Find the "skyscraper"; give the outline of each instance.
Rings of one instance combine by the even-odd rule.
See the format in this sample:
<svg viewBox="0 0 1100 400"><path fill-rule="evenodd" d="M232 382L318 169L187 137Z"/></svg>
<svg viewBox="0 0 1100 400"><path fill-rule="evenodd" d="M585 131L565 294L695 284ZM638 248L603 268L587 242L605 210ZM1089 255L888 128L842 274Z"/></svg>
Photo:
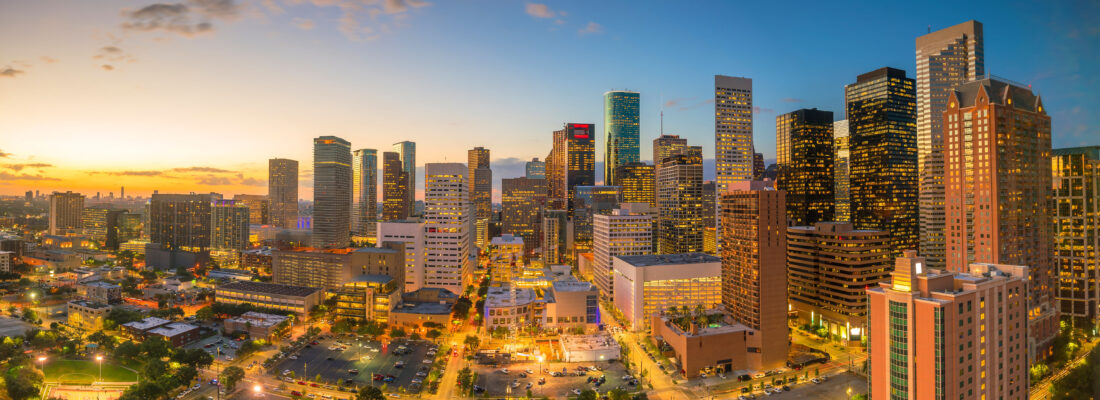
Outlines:
<svg viewBox="0 0 1100 400"><path fill-rule="evenodd" d="M638 162L621 165L616 168L617 184L621 189L622 198L622 202L629 203L645 203L656 208L656 192L655 188L656 178L654 174L654 166Z"/></svg>
<svg viewBox="0 0 1100 400"><path fill-rule="evenodd" d="M845 86L849 132L850 156L849 172L850 180L850 211L851 221L856 229L872 229L890 232L895 255L904 250L918 248L917 191L916 108L914 82L905 76L905 71L887 67L859 75L856 82Z"/></svg>
<svg viewBox="0 0 1100 400"><path fill-rule="evenodd" d="M529 161L525 165L525 177L532 179L546 179L546 163L543 161L541 161L536 157Z"/></svg>
<svg viewBox="0 0 1100 400"><path fill-rule="evenodd" d="M813 225L818 222L834 220L835 199L834 194L833 141L833 113L829 111L820 111L815 108L798 110L777 116L776 121L777 164L778 172L776 188L786 192L786 211L790 223L797 226Z"/></svg>
<svg viewBox="0 0 1100 400"><path fill-rule="evenodd" d="M541 238L541 216L546 204L546 179L521 177L502 179L502 207L501 220L503 233L523 238L526 252L531 252L537 246Z"/></svg>
<svg viewBox="0 0 1100 400"><path fill-rule="evenodd" d="M104 248L109 249L118 249L119 241L119 217L125 212L122 210L114 210L107 206L94 206L84 209L82 218L83 234L89 236L94 240L103 244Z"/></svg>
<svg viewBox="0 0 1100 400"><path fill-rule="evenodd" d="M766 169L764 162L763 154L757 152L753 154L753 180L762 180L764 173Z"/></svg>
<svg viewBox="0 0 1100 400"><path fill-rule="evenodd" d="M349 246L352 170L352 162L350 142L334 136L323 136L314 139L314 204L312 245L321 248L333 248Z"/></svg>
<svg viewBox="0 0 1100 400"><path fill-rule="evenodd" d="M403 141L393 144L393 150L398 153L401 161L402 169L407 175L406 177L408 182L406 185L407 189L406 195L408 196L408 210L411 215L416 208L416 195L417 191L416 180L416 143L409 141Z"/></svg>
<svg viewBox="0 0 1100 400"><path fill-rule="evenodd" d="M653 140L653 161L655 168L655 173L659 172L661 161L671 155L676 149L687 146L687 138L681 138L677 135L661 135L661 136Z"/></svg>
<svg viewBox="0 0 1100 400"><path fill-rule="evenodd" d="M604 94L604 123L605 133L604 184L609 186L618 185L618 179L616 175L616 168L622 165L639 162L640 131L639 114L640 93L630 91L609 91Z"/></svg>
<svg viewBox="0 0 1100 400"><path fill-rule="evenodd" d="M352 171L353 175L352 184L352 229L355 235L363 237L374 237L376 233L378 213L377 204L378 199L377 192L378 180L377 174L378 168L377 151L373 149L357 149L353 153Z"/></svg>
<svg viewBox="0 0 1100 400"><path fill-rule="evenodd" d="M753 180L753 116L752 79L715 75L715 150L718 192L725 193L731 182Z"/></svg>
<svg viewBox="0 0 1100 400"><path fill-rule="evenodd" d="M570 250L570 244L571 244L568 220L568 211L564 210L558 210L548 209L543 212L541 220L542 226L540 230L542 237L540 241L540 245L542 250L542 260L545 265L569 263L572 254Z"/></svg>
<svg viewBox="0 0 1100 400"><path fill-rule="evenodd" d="M835 217L836 221L846 222L850 220L850 158L849 129L848 120L834 121L833 127L834 141L834 185Z"/></svg>
<svg viewBox="0 0 1100 400"><path fill-rule="evenodd" d="M211 241L211 204L215 197L210 194L164 194L154 193L150 198L148 213L148 223L145 229L149 237L150 242L160 244L160 248L166 250L179 250L191 252L203 252L209 250Z"/></svg>
<svg viewBox="0 0 1100 400"><path fill-rule="evenodd" d="M270 202L271 223L277 227L284 228L296 228L298 216L298 161L286 159L275 158L269 160L269 177L268 181L269 189L268 195Z"/></svg>
<svg viewBox="0 0 1100 400"><path fill-rule="evenodd" d="M56 192L49 195L49 226L48 233L52 235L60 235L70 233L78 233L82 227L82 218L84 210L84 204L85 198L82 194L69 191L64 193Z"/></svg>
<svg viewBox="0 0 1100 400"><path fill-rule="evenodd" d="M404 170L400 158L400 154L396 152L383 152L383 221L397 221L409 218L411 211L410 205L407 200L409 188L407 174Z"/></svg>
<svg viewBox="0 0 1100 400"><path fill-rule="evenodd" d="M553 132L553 146L547 161L548 200L550 209L565 209L572 213L573 207L574 187L595 185L593 124L566 123L563 129Z"/></svg>
<svg viewBox="0 0 1100 400"><path fill-rule="evenodd" d="M1096 321L1100 316L1097 311L1100 306L1100 244L1097 240L1100 236L1100 145L1087 147L1067 148L1053 150L1052 174L1054 226L1054 259L1055 273L1058 278L1057 295L1061 314L1088 321Z"/></svg>
<svg viewBox="0 0 1100 400"><path fill-rule="evenodd" d="M474 219L487 219L491 217L492 211L492 172L490 168L490 154L489 150L481 147L476 147L468 151L468 168L469 186L468 190L474 212Z"/></svg>
<svg viewBox="0 0 1100 400"><path fill-rule="evenodd" d="M595 215L593 233L594 240L593 247L594 258L593 277L597 287L603 296L612 298L614 285L613 280L613 258L619 256L639 255L652 254L652 233L653 219L651 215L633 213L625 209L614 209L610 213Z"/></svg>
<svg viewBox="0 0 1100 400"><path fill-rule="evenodd" d="M249 236L250 210L247 204L234 200L212 199L210 209L211 220L210 247L213 250L233 252L243 250L249 246Z"/></svg>
<svg viewBox="0 0 1100 400"><path fill-rule="evenodd" d="M1010 264L1027 266L1030 272L1029 355L1034 359L1045 353L1058 333L1054 275L1051 269L1053 237L1050 207L1051 195L1051 119L1044 110L1041 98L1028 87L996 79L983 79L966 83L952 90L944 116L945 201L946 207L946 266L949 271L964 272L970 263Z"/></svg>
<svg viewBox="0 0 1100 400"><path fill-rule="evenodd" d="M785 192L771 188L768 182L756 181L733 182L729 191L720 194L723 232L721 251L722 267L722 302L726 311L732 319L754 330L748 337L748 363L754 370L767 370L784 365L788 352L786 238Z"/></svg>
<svg viewBox="0 0 1100 400"><path fill-rule="evenodd" d="M595 215L606 214L619 207L621 200L621 192L619 186L576 186L572 224L573 229L572 233L573 243L570 247L574 253L572 259L576 259L576 254L591 252L593 237L593 221Z"/></svg>
<svg viewBox="0 0 1100 400"><path fill-rule="evenodd" d="M661 161L660 175L657 184L657 200L659 211L659 241L657 250L659 254L670 254L703 252L704 223L702 219L704 214L702 193L703 187L702 146L686 146L679 149Z"/></svg>
<svg viewBox="0 0 1100 400"><path fill-rule="evenodd" d="M249 224L263 225L271 222L271 203L268 196L259 195L236 194L232 199L246 205L249 209Z"/></svg>
<svg viewBox="0 0 1100 400"><path fill-rule="evenodd" d="M461 294L467 284L472 283L472 273L470 264L471 218L468 193L467 166L460 163L427 163L425 168L424 253L424 287L444 288L456 294Z"/></svg>
<svg viewBox="0 0 1100 400"><path fill-rule="evenodd" d="M983 28L982 23L973 20L934 32L916 38L916 76L918 112L917 131L920 233L920 252L929 267L943 268L945 264L945 238L944 234L945 218L944 196L943 113L946 109L949 95L955 87L984 75L984 57Z"/></svg>

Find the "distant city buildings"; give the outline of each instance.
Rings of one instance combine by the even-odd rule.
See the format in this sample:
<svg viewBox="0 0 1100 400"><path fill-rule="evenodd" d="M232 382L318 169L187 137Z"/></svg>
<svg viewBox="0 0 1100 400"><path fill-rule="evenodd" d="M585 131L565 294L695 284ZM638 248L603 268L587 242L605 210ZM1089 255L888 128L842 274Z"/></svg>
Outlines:
<svg viewBox="0 0 1100 400"><path fill-rule="evenodd" d="M406 175L407 183L405 186L407 189L406 195L408 196L408 209L411 215L416 211L416 191L417 187L416 182L417 170L416 157L416 143L409 141L403 141L393 144L393 151L398 153L401 164L402 170Z"/></svg>
<svg viewBox="0 0 1100 400"><path fill-rule="evenodd" d="M704 214L702 197L703 185L702 146L685 146L671 152L669 156L661 161L660 175L657 179L657 200L659 212L659 238L657 252L663 254L704 252L703 239L704 223L702 219Z"/></svg>
<svg viewBox="0 0 1100 400"><path fill-rule="evenodd" d="M637 162L620 165L616 168L617 186L621 187L622 201L632 203L645 203L655 207L657 206L656 199L656 191L655 187L656 181L655 169L654 165Z"/></svg>
<svg viewBox="0 0 1100 400"><path fill-rule="evenodd" d="M230 251L234 253L233 259L237 259L236 253L249 247L250 243L249 238L250 210L247 204L234 200L225 200L215 199L211 201L210 212L211 218L210 225L211 229L210 236L210 248L223 251Z"/></svg>
<svg viewBox="0 0 1100 400"><path fill-rule="evenodd" d="M210 248L211 230L211 208L214 197L210 194L195 194L153 194L149 203L147 233L151 242L159 244L161 250L179 250L189 252L204 252Z"/></svg>
<svg viewBox="0 0 1100 400"><path fill-rule="evenodd" d="M546 163L546 171L548 191L548 208L568 210L571 217L573 212L574 187L579 186L591 186L595 184L595 149L594 126L589 124L566 123L563 129L553 132L553 147Z"/></svg>
<svg viewBox="0 0 1100 400"><path fill-rule="evenodd" d="M256 225L264 225L270 223L270 201L267 195L259 195L237 194L233 196L233 200L248 207L249 211L249 223Z"/></svg>
<svg viewBox="0 0 1100 400"><path fill-rule="evenodd" d="M537 157L525 163L525 177L531 179L546 179L546 164L544 161L540 161Z"/></svg>
<svg viewBox="0 0 1100 400"><path fill-rule="evenodd" d="M400 153L394 152L384 152L383 157L383 200L382 221L398 221L408 219L412 212L408 201L409 181L400 159Z"/></svg>
<svg viewBox="0 0 1100 400"><path fill-rule="evenodd" d="M640 96L639 92L615 90L604 93L604 184L609 186L620 185L617 168L627 164L639 162L640 140L639 108Z"/></svg>
<svg viewBox="0 0 1100 400"><path fill-rule="evenodd" d="M576 254L591 252L593 240L593 220L596 215L611 213L614 209L618 208L621 202L621 195L619 186L577 186L573 189L575 193L572 223L572 243L570 247L573 251L572 259L576 259Z"/></svg>
<svg viewBox="0 0 1100 400"><path fill-rule="evenodd" d="M468 170L466 165L458 163L430 163L425 165L425 208L423 220L425 226L424 263L424 279L422 287L446 289L456 294L462 293L466 285L471 283L472 273L470 261L472 237L470 218L472 218L469 202L467 174Z"/></svg>
<svg viewBox="0 0 1100 400"><path fill-rule="evenodd" d="M850 155L849 132L848 120L833 121L834 147L834 185L835 219L837 221L846 222L850 221Z"/></svg>
<svg viewBox="0 0 1100 400"><path fill-rule="evenodd" d="M378 197L377 193L378 183L378 164L377 151L373 149L359 149L352 152L352 183L351 228L355 236L362 237L374 237L376 233L376 226L378 218Z"/></svg>
<svg viewBox="0 0 1100 400"><path fill-rule="evenodd" d="M270 209L271 224L281 228L296 228L298 217L298 161L294 160L274 158L269 161L268 196L271 202Z"/></svg>
<svg viewBox="0 0 1100 400"><path fill-rule="evenodd" d="M776 163L778 170L776 188L786 192L786 211L789 222L797 226L812 225L818 222L834 220L835 208L834 187L833 112L814 109L799 109L776 117L777 155Z"/></svg>
<svg viewBox="0 0 1100 400"><path fill-rule="evenodd" d="M522 177L502 179L502 210L501 214L502 232L523 238L526 247L525 252L531 252L537 247L541 239L541 217L546 204L546 180L539 178Z"/></svg>

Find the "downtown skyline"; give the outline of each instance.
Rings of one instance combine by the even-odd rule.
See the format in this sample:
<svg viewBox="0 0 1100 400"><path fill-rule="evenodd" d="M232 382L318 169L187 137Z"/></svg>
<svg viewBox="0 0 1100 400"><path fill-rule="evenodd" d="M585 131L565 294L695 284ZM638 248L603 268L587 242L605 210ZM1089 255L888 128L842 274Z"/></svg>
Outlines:
<svg viewBox="0 0 1100 400"><path fill-rule="evenodd" d="M1053 147L1085 145L1100 117L1082 112L1098 105L1094 77L1083 74L1098 67L1087 49L1096 47L1100 32L1086 23L1097 7L1071 3L1041 7L981 4L906 13L903 18L868 21L858 29L851 26L858 16L831 9L816 10L813 29L782 29L802 26L809 17L785 15L761 5L746 5L748 40L742 49L718 38L736 31L722 23L685 27L690 21L719 21L701 9L660 10L672 6L660 3L617 16L622 7L573 3L510 3L484 9L452 4L409 2L359 11L359 29L351 32L340 7L274 2L282 12L258 2L240 2L232 9L203 9L191 3L191 32L134 26L134 12L148 3L67 4L48 2L0 5L0 33L34 38L0 43L0 95L0 195L18 195L29 189L109 193L125 185L129 194L189 192L266 193L267 158L290 158L302 163L299 198L312 199L311 138L330 134L349 140L354 148L386 150L403 139L417 142L418 193L425 163L464 161L463 149L481 145L493 151L494 201L499 201L500 179L520 177L526 160L545 157L552 133L564 122L595 122L595 138L604 137L602 94L611 89L640 91L640 152L644 161L661 129L660 111L664 110L664 131L703 145L704 179L714 179L713 74L753 78L754 146L769 160L775 159L775 115L814 106L843 119L843 87L859 74L886 65L914 74L913 37L975 17L985 23L987 71L1031 85L1041 93L1053 119ZM834 39L801 51L778 51L780 44L808 36ZM588 53L588 67L550 68L559 56ZM666 25L656 33L624 22L625 17ZM415 112L428 94L436 107L425 119ZM603 140L596 143L597 182L602 181ZM499 62L493 73L478 68L486 59ZM461 23L464 18L495 23L475 27ZM522 93L540 93L521 103L514 100ZM506 31L515 33L509 40L492 38ZM269 94L273 83L286 96ZM864 46L844 46L845 41L860 41ZM731 48L715 55L714 45ZM871 29L882 34L858 36ZM1031 26L1026 35L1015 28ZM378 37L363 35L369 27Z"/></svg>

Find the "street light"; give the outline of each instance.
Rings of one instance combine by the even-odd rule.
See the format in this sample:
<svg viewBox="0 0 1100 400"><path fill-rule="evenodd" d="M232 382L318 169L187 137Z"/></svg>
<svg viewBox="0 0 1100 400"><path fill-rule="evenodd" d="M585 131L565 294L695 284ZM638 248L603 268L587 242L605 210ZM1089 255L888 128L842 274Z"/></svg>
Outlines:
<svg viewBox="0 0 1100 400"><path fill-rule="evenodd" d="M848 387L846 391L848 398L851 399L852 391L851 387Z"/></svg>
<svg viewBox="0 0 1100 400"><path fill-rule="evenodd" d="M95 359L99 365L99 382L102 382L102 366L103 356L98 354L95 358Z"/></svg>

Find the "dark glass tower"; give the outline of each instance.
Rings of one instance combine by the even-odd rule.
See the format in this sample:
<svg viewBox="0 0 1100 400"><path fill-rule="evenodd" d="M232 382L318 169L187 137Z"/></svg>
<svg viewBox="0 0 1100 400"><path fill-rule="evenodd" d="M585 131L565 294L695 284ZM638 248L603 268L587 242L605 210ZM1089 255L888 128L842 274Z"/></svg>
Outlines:
<svg viewBox="0 0 1100 400"><path fill-rule="evenodd" d="M352 159L349 141L333 136L323 136L314 139L314 188L313 247L328 248L344 247L349 245L352 172Z"/></svg>
<svg viewBox="0 0 1100 400"><path fill-rule="evenodd" d="M609 91L604 94L605 151L604 168L604 185L619 185L616 168L625 164L638 162L640 158L639 147L640 143L639 134L639 107L640 93L631 91Z"/></svg>
<svg viewBox="0 0 1100 400"><path fill-rule="evenodd" d="M834 220L834 203L833 112L814 109L801 109L793 112L776 116L777 164L778 170L777 189L786 191L786 211L789 223L795 226L809 226L816 223Z"/></svg>

